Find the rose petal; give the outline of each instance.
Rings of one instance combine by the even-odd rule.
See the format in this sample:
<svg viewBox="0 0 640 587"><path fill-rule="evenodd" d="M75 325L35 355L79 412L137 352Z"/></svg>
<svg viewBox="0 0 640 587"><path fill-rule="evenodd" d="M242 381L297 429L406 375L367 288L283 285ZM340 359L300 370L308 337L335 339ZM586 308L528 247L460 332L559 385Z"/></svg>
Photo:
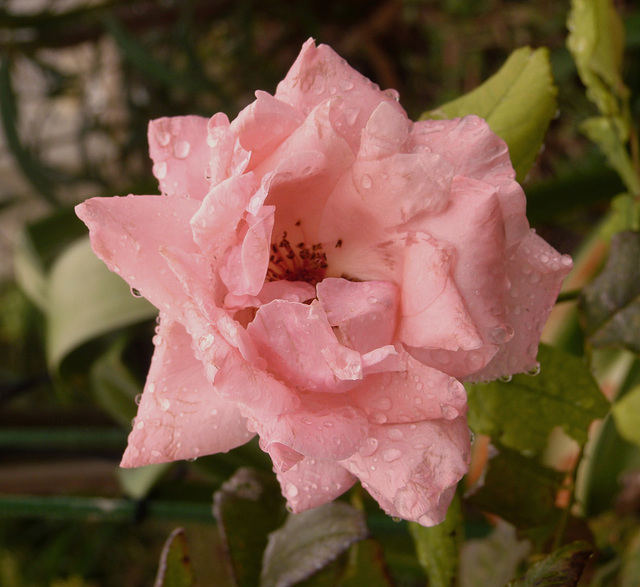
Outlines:
<svg viewBox="0 0 640 587"><path fill-rule="evenodd" d="M346 403L342 395L316 393L308 395L297 410L274 416L262 413L259 418L251 418L251 427L257 431L261 438L261 447L269 452L272 443L281 444L304 456L327 460L339 460L347 458L360 448L367 435L368 427L366 417L363 411Z"/></svg>
<svg viewBox="0 0 640 587"><path fill-rule="evenodd" d="M416 234L408 237L404 260L401 296L401 317L399 337L406 345L451 351L475 349L483 346L483 341L478 332L452 277L453 267L451 254L431 238L423 234Z"/></svg>
<svg viewBox="0 0 640 587"><path fill-rule="evenodd" d="M499 198L505 224L506 247L509 247L526 236L529 226L525 215L526 200L522 189L515 180L515 172L511 163L506 143L499 137L493 133L485 121L476 116L467 116L461 119L420 121L415 123L412 129L411 141L414 150L424 149L445 157L454 167L455 174L486 182L494 187Z"/></svg>
<svg viewBox="0 0 640 587"><path fill-rule="evenodd" d="M151 121L148 128L148 135L150 155L154 163L153 172L159 182L161 193L171 196L185 196L199 200L203 199L209 188L209 181L204 172L209 162L210 152L207 143L207 119L199 116L182 116L170 118L162 118ZM203 170L199 173L193 173L193 169Z"/></svg>
<svg viewBox="0 0 640 587"><path fill-rule="evenodd" d="M351 146L353 153L357 152L360 139L360 131L378 105L383 101L389 103L394 109L403 112L397 101L397 94L392 91L382 93L378 86L352 68L328 46L322 45L316 47L313 39L309 39L303 46L299 55L283 81L279 82L275 97L290 104L305 115L312 111L317 105L335 96L341 96L348 105L349 111L343 115L347 123L338 129Z"/></svg>
<svg viewBox="0 0 640 587"><path fill-rule="evenodd" d="M243 148L252 154L249 169L253 169L258 165L284 140L303 122L303 118L294 107L262 91L257 91L255 101L240 112L238 116L231 124L231 129L238 137Z"/></svg>
<svg viewBox="0 0 640 587"><path fill-rule="evenodd" d="M338 497L354 485L356 478L340 465L334 462L310 458L305 458L290 469L277 475L278 480L290 511L297 513L322 505Z"/></svg>
<svg viewBox="0 0 640 587"><path fill-rule="evenodd" d="M182 312L180 305L185 297L184 289L168 266L162 254L163 247L170 244L172 248L195 254L199 252L192 239L188 224L199 203L195 200L174 197L152 196L129 196L125 197L93 198L77 206L76 213L89 227L92 247L97 256L101 258L111 270L118 274L159 309L172 312L175 317Z"/></svg>
<svg viewBox="0 0 640 587"><path fill-rule="evenodd" d="M318 298L326 314L330 325L339 328L343 343L363 354L391 343L396 326L399 301L399 291L393 283L379 281L355 282L344 279L329 278L324 280L317 285Z"/></svg>
<svg viewBox="0 0 640 587"><path fill-rule="evenodd" d="M238 226L241 222L251 198L258 189L258 183L253 173L234 176L213 187L204 199L201 205L190 221L194 240L198 245L203 253L208 256L213 265L229 247L237 243L238 239L236 232Z"/></svg>
<svg viewBox="0 0 640 587"><path fill-rule="evenodd" d="M223 113L217 113L208 121L207 130L207 143L211 150L210 162L204 169L206 175L210 176L211 186L217 185L230 177L242 174L249 164L251 153L243 148L236 134L230 127L228 117Z"/></svg>
<svg viewBox="0 0 640 587"><path fill-rule="evenodd" d="M224 261L219 270L220 276L231 293L236 296L245 295L255 296L261 291L267 271L271 249L271 234L273 229L274 215L273 207L265 206L260 209L257 217L246 215L246 225L244 235L240 238L240 242L232 247L226 254Z"/></svg>
<svg viewBox="0 0 640 587"><path fill-rule="evenodd" d="M501 345L498 352L489 364L482 370L467 379L474 381L494 379L500 377L528 371L537 367L536 358L540 335L562 285L562 281L572 267L571 259L565 255L561 255L532 230L507 261L507 272L511 285L507 301L507 320L512 326L515 333L512 339Z"/></svg>
<svg viewBox="0 0 640 587"><path fill-rule="evenodd" d="M340 344L334 334L320 305L316 302L309 305L281 300L276 300L259 308L253 321L247 329L254 340L267 364L280 377L301 389L317 391L342 392L354 385L350 382L362 379L362 361L359 353Z"/></svg>
<svg viewBox="0 0 640 587"><path fill-rule="evenodd" d="M235 404L227 401L218 396L204 374L202 363L195 357L191 347L191 338L182 326L162 315L158 332L154 340L156 346L149 373L127 448L120 466L135 467L153 463L167 462L221 452L225 452L245 443L254 435L246 428L246 421Z"/></svg>
<svg viewBox="0 0 640 587"><path fill-rule="evenodd" d="M464 388L456 379L436 369L425 365L403 352L397 361L402 367L394 371L370 375L354 390L350 392L356 403L367 415L369 421L375 424L384 424L416 422L443 418L449 420L465 414L467 410L466 395Z"/></svg>
<svg viewBox="0 0 640 587"><path fill-rule="evenodd" d="M371 426L369 438L358 453L340 463L360 479L363 485L389 515L399 517L430 527L443 521L457 483L467 473L470 456L470 439L465 417L450 420L438 420L409 424L398 424L387 426Z"/></svg>

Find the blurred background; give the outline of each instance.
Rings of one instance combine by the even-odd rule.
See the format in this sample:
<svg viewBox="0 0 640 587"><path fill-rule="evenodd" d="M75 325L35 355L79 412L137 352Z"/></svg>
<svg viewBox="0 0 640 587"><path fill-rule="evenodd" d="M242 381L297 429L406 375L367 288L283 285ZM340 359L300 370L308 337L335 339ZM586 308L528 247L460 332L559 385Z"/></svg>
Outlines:
<svg viewBox="0 0 640 587"><path fill-rule="evenodd" d="M410 118L471 90L497 70L516 47L548 47L559 92L559 110L536 166L525 183L531 223L562 252L571 252L623 187L595 148L576 129L592 111L565 46L568 0L310 0L261 2L250 0L0 0L0 411L0 586L134 586L152 584L163 542L175 525L185 525L201 584L225 585L220 543L211 512L211 494L242 463L269 470L269 464L254 444L225 455L128 474L116 468L150 359L154 311L127 291L127 316L99 316L103 298L92 307L93 294L118 300L123 293L76 244L87 230L72 213L72 206L88 197L158 193L151 171L146 135L148 120L163 116L225 112L232 118L253 99L257 88L273 93L308 37L330 45L354 67L382 87L397 89ZM616 3L627 27L625 79L634 97L640 96L640 7L630 0ZM410 562L398 564L399 584L421 584L420 570ZM398 537L396 550L401 553L403 536ZM640 103L631 104L637 120Z"/></svg>

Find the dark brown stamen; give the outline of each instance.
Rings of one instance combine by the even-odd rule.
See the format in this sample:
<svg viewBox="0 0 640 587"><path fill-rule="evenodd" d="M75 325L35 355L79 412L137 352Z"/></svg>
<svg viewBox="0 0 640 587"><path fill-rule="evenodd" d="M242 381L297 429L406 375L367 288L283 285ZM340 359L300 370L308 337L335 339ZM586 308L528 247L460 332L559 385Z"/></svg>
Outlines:
<svg viewBox="0 0 640 587"><path fill-rule="evenodd" d="M271 245L270 262L266 277L267 281L285 280L290 281L305 281L314 285L323 279L327 264L327 260L321 244L315 244L309 247L303 242L299 242L293 249L287 237L287 232L285 231L280 241Z"/></svg>

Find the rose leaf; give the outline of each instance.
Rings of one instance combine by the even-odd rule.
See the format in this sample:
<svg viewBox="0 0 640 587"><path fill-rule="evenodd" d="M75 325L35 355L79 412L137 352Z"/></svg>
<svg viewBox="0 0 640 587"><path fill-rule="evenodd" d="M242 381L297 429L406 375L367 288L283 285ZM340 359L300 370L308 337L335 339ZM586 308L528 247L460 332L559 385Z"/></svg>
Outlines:
<svg viewBox="0 0 640 587"><path fill-rule="evenodd" d="M640 445L640 386L636 386L619 399L612 408L612 415L616 425L617 430L624 439L637 445Z"/></svg>
<svg viewBox="0 0 640 587"><path fill-rule="evenodd" d="M479 508L497 515L509 522L521 530L534 528L553 527L558 521L561 511L555 507L556 495L561 486L564 474L540 465L535 459L525 457L515 451L501 447L498 453L489 460L485 475L478 488L472 487L469 493L469 501Z"/></svg>
<svg viewBox="0 0 640 587"><path fill-rule="evenodd" d="M640 353L640 262L640 232L625 231L616 235L612 238L609 256L602 271L594 281L584 288L580 302L585 332L590 343L594 346L609 346L626 348L637 353Z"/></svg>
<svg viewBox="0 0 640 587"><path fill-rule="evenodd" d="M240 468L214 495L214 504L213 511L229 556L232 573L239 587L250 587L258 584L261 570L261 562L267 543L268 534L277 528L285 518L284 502L281 497L279 486L273 475L248 468Z"/></svg>
<svg viewBox="0 0 640 587"><path fill-rule="evenodd" d="M328 565L355 543L367 537L368 533L363 513L343 502L336 501L298 514L290 514L283 526L270 534L268 543L264 556L262 573L260 587L287 587L310 577Z"/></svg>
<svg viewBox="0 0 640 587"><path fill-rule="evenodd" d="M165 543L162 552L154 587L191 587L195 585L195 580L191 566L184 529L178 528L171 533L171 534Z"/></svg>
<svg viewBox="0 0 640 587"><path fill-rule="evenodd" d="M527 571L524 576L508 584L509 587L575 587L578 582L587 563L593 552L592 548L585 542L574 542L557 550L531 566Z"/></svg>
<svg viewBox="0 0 640 587"><path fill-rule="evenodd" d="M548 52L545 48L533 50L527 46L513 52L499 71L471 92L432 111L423 113L422 119L434 119L453 118L473 114L485 119L492 130L504 140L509 147L510 157L519 181L523 180L538 155L549 123L555 114L557 109L556 98L557 89L553 82Z"/></svg>
<svg viewBox="0 0 640 587"><path fill-rule="evenodd" d="M430 527L424 527L414 522L409 523L409 529L415 543L418 559L429 579L429 585L436 587L451 587L458 573L460 547L463 539L462 516L460 500L456 495L449 508L444 522L436 526Z"/></svg>
<svg viewBox="0 0 640 587"><path fill-rule="evenodd" d="M604 417L609 405L582 360L561 350L540 344L538 359L541 366L540 373L536 376L522 374L514 376L510 382L499 381L483 384L467 385L469 408L468 418L471 429L476 433L488 435L502 445L530 455L539 454L546 446L549 434L555 427L562 427L563 431L581 444L586 443L588 426L594 419Z"/></svg>

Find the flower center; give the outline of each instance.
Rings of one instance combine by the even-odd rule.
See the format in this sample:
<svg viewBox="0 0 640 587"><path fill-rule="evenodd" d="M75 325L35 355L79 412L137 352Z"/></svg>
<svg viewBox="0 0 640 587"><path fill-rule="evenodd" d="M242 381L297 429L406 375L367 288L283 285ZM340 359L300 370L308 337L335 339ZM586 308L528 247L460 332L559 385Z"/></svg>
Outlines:
<svg viewBox="0 0 640 587"><path fill-rule="evenodd" d="M315 244L309 247L302 241L293 247L287 238L287 233L285 230L280 241L271 245L270 261L267 273L266 280L271 281L285 280L290 281L303 281L315 285L323 279L327 265L327 259L321 244Z"/></svg>

